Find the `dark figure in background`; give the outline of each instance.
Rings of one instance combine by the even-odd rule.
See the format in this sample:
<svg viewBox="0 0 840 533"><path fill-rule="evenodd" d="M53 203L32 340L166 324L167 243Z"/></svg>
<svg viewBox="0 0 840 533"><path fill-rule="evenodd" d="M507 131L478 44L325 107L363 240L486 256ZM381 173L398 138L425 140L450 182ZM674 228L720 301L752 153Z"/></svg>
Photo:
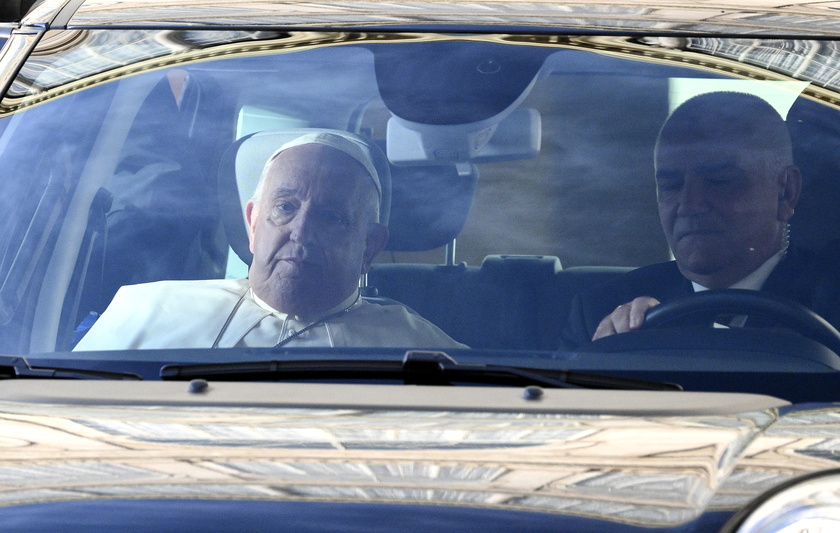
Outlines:
<svg viewBox="0 0 840 533"><path fill-rule="evenodd" d="M649 308L702 290L732 288L760 290L792 299L812 309L834 325L840 325L837 269L818 256L790 245L788 224L800 195L802 180L798 167L793 164L791 142L785 122L765 100L745 93L719 92L693 97L675 110L661 130L655 150L657 196L660 219L675 260L636 269L621 278L578 295L573 304L567 338L574 345L640 327Z"/></svg>

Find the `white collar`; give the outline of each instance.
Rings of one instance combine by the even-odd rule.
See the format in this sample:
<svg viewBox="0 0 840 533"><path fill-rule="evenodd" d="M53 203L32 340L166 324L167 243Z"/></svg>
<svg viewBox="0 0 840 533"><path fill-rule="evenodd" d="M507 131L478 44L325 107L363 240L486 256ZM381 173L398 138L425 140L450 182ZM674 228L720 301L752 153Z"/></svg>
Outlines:
<svg viewBox="0 0 840 533"><path fill-rule="evenodd" d="M742 279L731 285L729 288L736 289L760 290L773 270L784 256L786 251L784 249L772 256L759 267ZM709 289L695 282L692 283L695 293Z"/></svg>
<svg viewBox="0 0 840 533"><path fill-rule="evenodd" d="M252 288L249 289L249 294L255 303L266 311L281 319L291 318L292 319L301 322L308 322L307 317L294 316L279 311L275 309L258 297L254 292ZM328 316L350 307L359 297L359 291L357 289L346 299L334 307L321 314L321 316Z"/></svg>

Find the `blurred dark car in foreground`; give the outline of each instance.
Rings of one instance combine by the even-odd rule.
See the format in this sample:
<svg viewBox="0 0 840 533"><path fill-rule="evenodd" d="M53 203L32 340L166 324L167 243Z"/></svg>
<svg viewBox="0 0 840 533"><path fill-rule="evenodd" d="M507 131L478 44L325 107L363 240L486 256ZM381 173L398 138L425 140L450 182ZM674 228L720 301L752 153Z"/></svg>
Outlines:
<svg viewBox="0 0 840 533"><path fill-rule="evenodd" d="M694 95L718 91L747 92L768 101L786 121L805 184L790 227L790 242L829 261L828 276L840 271L840 14L828 3L715 5L680 2L360 2L43 0L16 23L0 55L0 376L0 527L4 531L644 531L832 531L840 527L840 333L816 315L782 307L787 328L717 328L688 325L646 329L572 347L563 338L575 294L639 267L672 259L657 212L653 146L669 113ZM156 281L245 278L250 255L242 211L267 156L243 162L236 151L245 144L323 128L357 133L387 153L390 178L390 241L363 282L365 297L396 299L471 348L431 353L424 346L329 348L233 348L73 351L122 286Z"/></svg>

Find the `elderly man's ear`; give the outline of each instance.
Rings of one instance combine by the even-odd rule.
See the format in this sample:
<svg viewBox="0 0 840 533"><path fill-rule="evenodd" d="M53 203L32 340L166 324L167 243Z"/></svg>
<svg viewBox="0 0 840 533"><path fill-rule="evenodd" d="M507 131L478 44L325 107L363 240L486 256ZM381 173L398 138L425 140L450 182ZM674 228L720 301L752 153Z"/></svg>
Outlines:
<svg viewBox="0 0 840 533"><path fill-rule="evenodd" d="M254 253L254 227L258 213L258 207L256 203L250 200L246 203L245 212L245 216L246 222L249 227L249 248L252 253Z"/></svg>
<svg viewBox="0 0 840 533"><path fill-rule="evenodd" d="M369 270L373 260L379 252L383 250L387 243L389 234L387 226L380 223L372 223L367 235L365 252L363 257L364 261L362 268L362 274L366 274Z"/></svg>
<svg viewBox="0 0 840 533"><path fill-rule="evenodd" d="M801 173L798 167L794 165L789 165L785 170L781 178L779 194L778 211L777 218L781 221L787 221L793 214L801 192L802 184L802 178Z"/></svg>

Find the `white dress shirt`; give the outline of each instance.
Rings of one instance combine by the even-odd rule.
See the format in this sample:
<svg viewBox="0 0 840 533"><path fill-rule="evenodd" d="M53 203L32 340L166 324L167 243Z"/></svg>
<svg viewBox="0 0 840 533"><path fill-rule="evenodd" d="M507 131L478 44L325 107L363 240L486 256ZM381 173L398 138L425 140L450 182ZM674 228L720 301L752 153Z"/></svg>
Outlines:
<svg viewBox="0 0 840 533"><path fill-rule="evenodd" d="M774 269L785 254L785 250L775 254L754 271L728 288L735 289L760 290L763 285ZM729 318L726 325L714 323L714 327L743 327L747 319L747 315L737 315ZM709 289L695 282L691 282L695 292L701 292Z"/></svg>

